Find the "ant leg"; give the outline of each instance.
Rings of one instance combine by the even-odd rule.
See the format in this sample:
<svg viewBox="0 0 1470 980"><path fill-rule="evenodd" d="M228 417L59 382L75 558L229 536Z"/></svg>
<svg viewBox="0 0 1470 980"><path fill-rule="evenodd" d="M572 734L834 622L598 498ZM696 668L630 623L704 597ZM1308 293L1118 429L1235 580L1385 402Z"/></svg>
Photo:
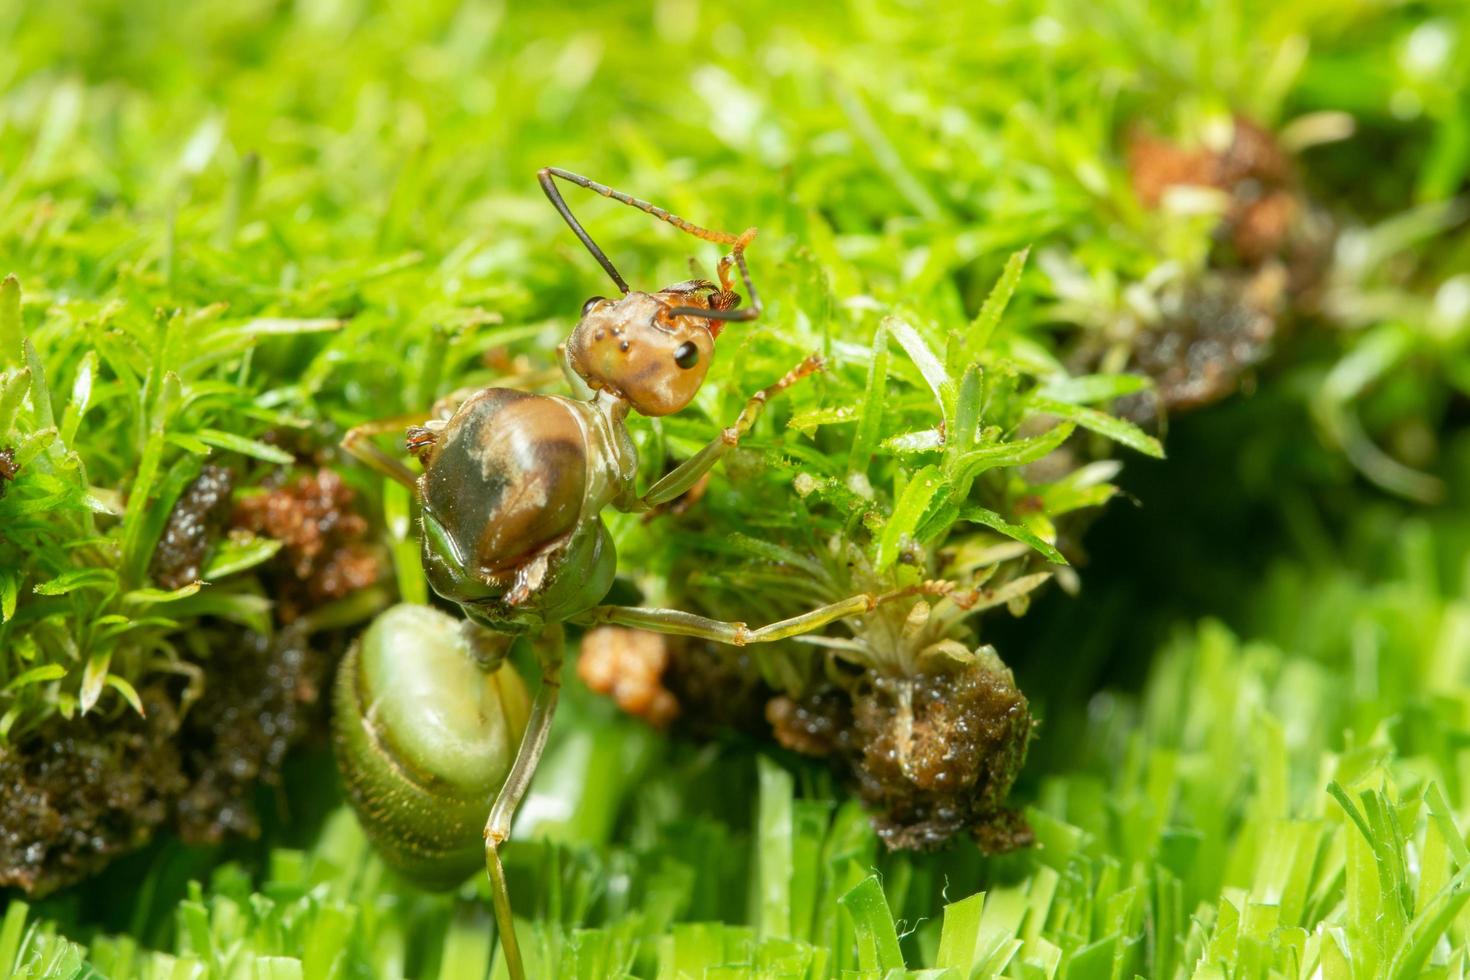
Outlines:
<svg viewBox="0 0 1470 980"><path fill-rule="evenodd" d="M411 489L415 487L416 477L406 464L383 450L371 441L372 436L395 431L401 434L408 426L420 424L425 420L425 413L414 413L363 423L353 427L344 436L340 443L341 448L374 471L398 482Z"/></svg>
<svg viewBox="0 0 1470 980"><path fill-rule="evenodd" d="M757 392L748 399L734 425L723 430L720 435L692 457L682 463L655 483L646 494L620 509L637 512L649 510L676 498L690 489L731 449L752 429L769 399L822 367L824 362L819 354L812 354L775 383Z"/></svg>
<svg viewBox="0 0 1470 980"><path fill-rule="evenodd" d="M711 474L707 472L698 478L686 492L670 501L657 505L643 512L640 523L648 524L665 514L681 515L696 504L703 496L707 488Z"/></svg>
<svg viewBox="0 0 1470 980"><path fill-rule="evenodd" d="M803 614L753 629L740 622L726 622L672 609L617 606L598 606L575 618L576 624L589 626L608 624L636 628L664 634L690 636L736 646L777 641L810 632L838 620L868 613L891 601L917 595L946 596L953 590L953 583L934 580L876 595L860 594L818 608Z"/></svg>
<svg viewBox="0 0 1470 980"><path fill-rule="evenodd" d="M676 307L668 312L667 316L696 315L710 320L725 321L753 321L763 314L763 304L752 282L745 257L745 248L756 235L756 228L751 228L740 235L730 254L720 260L718 274L723 292L730 292L729 268L732 263L737 266L750 299L750 306L732 309L703 309L695 307Z"/></svg>
<svg viewBox="0 0 1470 980"><path fill-rule="evenodd" d="M530 716L512 767L491 808L484 831L487 872L491 882L494 907L506 965L512 980L524 980L525 975L515 931L508 889L498 847L509 838L514 814L531 781L545 747L558 701L561 682L560 675L565 643L564 631L559 623L548 626L536 643L536 655L541 668L541 682L531 708Z"/></svg>
<svg viewBox="0 0 1470 980"><path fill-rule="evenodd" d="M448 421L456 412L461 405L482 388L478 386L468 386L455 389L435 400L432 404L428 418L432 420Z"/></svg>

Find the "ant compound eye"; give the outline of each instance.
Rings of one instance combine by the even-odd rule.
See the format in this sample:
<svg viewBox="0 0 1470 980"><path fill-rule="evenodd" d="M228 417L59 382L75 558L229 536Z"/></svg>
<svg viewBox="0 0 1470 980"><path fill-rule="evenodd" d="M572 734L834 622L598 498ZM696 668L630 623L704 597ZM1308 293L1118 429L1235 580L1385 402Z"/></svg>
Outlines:
<svg viewBox="0 0 1470 980"><path fill-rule="evenodd" d="M675 350L674 357L675 363L681 368L686 370L694 367L699 362L699 350L693 342L686 341Z"/></svg>
<svg viewBox="0 0 1470 980"><path fill-rule="evenodd" d="M596 306L606 302L606 297L594 296L585 301L581 310L581 316L585 318Z"/></svg>

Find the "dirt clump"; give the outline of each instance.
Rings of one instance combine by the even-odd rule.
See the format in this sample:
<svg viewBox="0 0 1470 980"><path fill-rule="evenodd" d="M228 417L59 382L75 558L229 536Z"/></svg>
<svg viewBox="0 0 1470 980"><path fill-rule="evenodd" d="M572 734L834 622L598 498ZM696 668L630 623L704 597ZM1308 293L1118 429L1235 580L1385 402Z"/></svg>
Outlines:
<svg viewBox="0 0 1470 980"><path fill-rule="evenodd" d="M325 468L298 476L294 480L239 499L230 522L236 528L282 541L282 552L274 559L273 594L278 618L284 623L293 622L308 610L376 583L382 569L379 557L366 541L368 522L354 507L356 494L334 471Z"/></svg>
<svg viewBox="0 0 1470 980"><path fill-rule="evenodd" d="M234 477L227 467L209 463L183 493L171 511L158 545L150 562L150 574L157 583L168 589L178 589L200 579L202 566L211 545L226 529L231 511Z"/></svg>
<svg viewBox="0 0 1470 980"><path fill-rule="evenodd" d="M667 644L663 636L645 631L605 625L589 631L582 638L577 666L578 675L591 690L612 698L622 711L646 721L658 729L666 728L679 713L680 705L672 693L663 686L661 679L668 662Z"/></svg>
<svg viewBox="0 0 1470 980"><path fill-rule="evenodd" d="M1009 670L996 659L964 668L904 677L879 677L853 700L854 735L847 750L862 798L875 812L875 828L891 849L931 850L967 830L987 852L1007 851L1031 843L1031 835L1020 816L1003 805L1023 762L1030 741L1032 721L1026 699L1015 686Z"/></svg>
<svg viewBox="0 0 1470 980"><path fill-rule="evenodd" d="M766 704L765 717L778 744L793 751L810 756L825 757L847 748L852 740L852 706L849 694L838 687L825 686L799 699L784 695L773 697Z"/></svg>
<svg viewBox="0 0 1470 980"><path fill-rule="evenodd" d="M7 485L18 475L20 467L16 464L13 447L0 448L0 496L3 496Z"/></svg>
<svg viewBox="0 0 1470 980"><path fill-rule="evenodd" d="M98 710L69 720L56 716L0 755L0 884L40 895L81 880L144 844L158 831L171 828L190 844L216 843L228 834L256 835L259 827L255 798L256 784L277 782L286 750L317 725L319 694L330 666L329 658L284 634L273 641L253 632L231 627L214 639L203 695L185 710L179 678L151 683L138 690L146 716L125 709L114 715Z"/></svg>
<svg viewBox="0 0 1470 980"><path fill-rule="evenodd" d="M881 839L893 850L933 850L968 832L986 853L1001 853L1031 844L1033 835L1020 815L1003 804L1023 764L1033 728L1027 701L1014 684L1010 671L993 655L983 650L973 663L907 676L865 674L852 692L829 686L798 699L782 696L771 699L766 712L778 743L803 754L833 758L851 777Z"/></svg>
<svg viewBox="0 0 1470 980"><path fill-rule="evenodd" d="M1217 275L1186 284L1183 288L1161 297L1161 318L1146 330L1144 340L1134 347L1134 365L1155 380L1155 396L1170 410L1186 410L1201 407L1233 393L1239 385L1241 373L1265 359L1277 332L1279 304L1270 293L1273 277L1265 272L1247 280L1235 275ZM1123 414L1138 415L1125 404Z"/></svg>

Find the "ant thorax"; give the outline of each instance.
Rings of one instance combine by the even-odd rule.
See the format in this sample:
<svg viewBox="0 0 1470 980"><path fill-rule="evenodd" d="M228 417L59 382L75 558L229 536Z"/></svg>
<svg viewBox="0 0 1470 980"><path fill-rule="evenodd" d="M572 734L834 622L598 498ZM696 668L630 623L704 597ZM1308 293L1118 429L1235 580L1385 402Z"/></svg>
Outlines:
<svg viewBox="0 0 1470 980"><path fill-rule="evenodd" d="M625 399L606 391L599 391L589 400L567 400L582 422L586 436L587 483L584 498L584 513L593 517L608 505L633 501L637 495L636 483L638 468L637 449L624 423L630 406Z"/></svg>

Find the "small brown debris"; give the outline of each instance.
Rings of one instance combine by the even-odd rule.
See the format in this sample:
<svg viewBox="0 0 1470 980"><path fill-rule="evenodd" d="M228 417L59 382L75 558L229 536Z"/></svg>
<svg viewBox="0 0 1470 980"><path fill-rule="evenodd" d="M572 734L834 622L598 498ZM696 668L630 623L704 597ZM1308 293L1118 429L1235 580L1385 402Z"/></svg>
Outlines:
<svg viewBox="0 0 1470 980"><path fill-rule="evenodd" d="M257 783L277 784L286 753L309 729L330 671L331 658L302 642L300 631L286 628L272 639L245 631L218 647L210 657L204 695L185 717L176 742L189 783L174 804L174 824L182 839L192 844L215 843L232 834L254 837L260 828L253 800Z"/></svg>
<svg viewBox="0 0 1470 980"><path fill-rule="evenodd" d="M16 477L20 468L15 462L13 447L0 448L0 496L4 495L7 484Z"/></svg>
<svg viewBox="0 0 1470 980"><path fill-rule="evenodd" d="M583 636L577 674L592 691L612 697L622 710L658 728L666 728L679 713L680 706L673 694L663 687L661 678L669 659L664 637L650 632L620 627L606 626L592 629Z"/></svg>
<svg viewBox="0 0 1470 980"><path fill-rule="evenodd" d="M274 640L233 627L213 637L203 697L181 716L179 678L159 678L138 689L147 717L128 710L114 717L100 710L67 720L57 716L0 751L0 887L17 887L39 896L93 875L113 860L140 847L157 832L170 827L190 844L215 843L232 834L254 835L260 830L255 806L257 783L276 783L287 748L302 738L317 719L318 696L332 659L299 643L299 631L282 630Z"/></svg>
<svg viewBox="0 0 1470 980"><path fill-rule="evenodd" d="M719 733L733 731L763 738L770 731L765 719L765 705L775 692L764 682L751 650L682 637L666 637L670 659L661 681L672 693L681 709L675 726L681 734L700 737L712 737Z"/></svg>
<svg viewBox="0 0 1470 980"><path fill-rule="evenodd" d="M368 526L366 521L353 507L356 494L333 470L325 469L302 475L288 485L243 498L235 505L232 526L281 541L284 545L277 561L282 571L276 594L281 622L292 622L308 609L376 583L382 569L377 555L364 541Z"/></svg>
<svg viewBox="0 0 1470 980"><path fill-rule="evenodd" d="M1222 151L1203 146L1187 147L1140 131L1132 134L1127 150L1128 169L1136 195L1147 208L1158 208L1169 189L1179 186L1210 187L1227 193L1231 201L1221 223L1221 239L1232 244L1236 257L1246 266L1254 266L1287 250L1295 223L1305 210L1290 159L1269 131L1250 120L1236 116L1230 141Z"/></svg>
<svg viewBox="0 0 1470 980"><path fill-rule="evenodd" d="M1127 148L1127 166L1135 194L1147 209L1155 209L1160 205L1166 192L1175 186L1216 186L1216 155L1204 147L1187 148L1139 130L1130 137Z"/></svg>
<svg viewBox="0 0 1470 980"><path fill-rule="evenodd" d="M1290 239L1293 227L1300 215L1301 205L1294 194L1283 190L1275 190L1241 203L1235 220L1232 239L1236 253L1247 266L1257 266L1281 252Z"/></svg>
<svg viewBox="0 0 1470 980"><path fill-rule="evenodd" d="M875 811L874 823L879 835L891 849L929 850L941 845L967 829L982 847L994 852L1026 845L1032 838L1022 819L1003 805L1023 763L1031 736L1032 719L1026 699L1015 686L1009 670L996 657L983 655L976 663L950 671L902 677L879 677L853 701L852 762L862 799Z"/></svg>
<svg viewBox="0 0 1470 980"><path fill-rule="evenodd" d="M503 345L497 345L486 350L481 358L482 364L486 367L504 376L509 376L525 372L531 368L531 360L524 355L516 355L510 348Z"/></svg>
<svg viewBox="0 0 1470 980"><path fill-rule="evenodd" d="M1176 292L1161 297L1161 319L1143 332L1134 348L1135 366L1155 380L1157 398L1170 410L1187 410L1209 404L1236 391L1241 373L1265 358L1277 331L1280 292L1271 282L1280 280L1280 267L1272 266L1251 277L1221 273L1189 284ZM1151 413L1140 399L1128 399L1119 410L1138 421Z"/></svg>
<svg viewBox="0 0 1470 980"><path fill-rule="evenodd" d="M234 476L228 468L210 463L185 490L173 508L150 564L150 573L155 581L167 589L178 589L200 578L202 565L212 543L223 531L229 519Z"/></svg>
<svg viewBox="0 0 1470 980"><path fill-rule="evenodd" d="M846 693L834 688L824 688L798 700L786 695L775 696L767 703L765 715L776 741L784 747L805 755L820 757L828 756L844 746L847 734L852 724L851 704Z"/></svg>

